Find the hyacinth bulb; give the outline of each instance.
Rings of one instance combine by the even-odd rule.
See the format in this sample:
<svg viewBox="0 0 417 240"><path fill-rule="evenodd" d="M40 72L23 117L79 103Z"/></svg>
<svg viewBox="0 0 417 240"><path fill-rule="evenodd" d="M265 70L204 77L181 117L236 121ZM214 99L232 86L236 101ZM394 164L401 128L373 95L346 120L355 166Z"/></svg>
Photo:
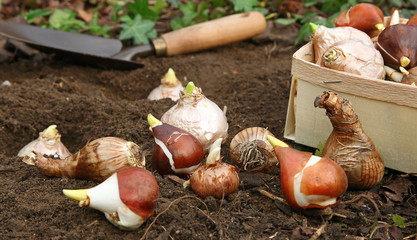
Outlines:
<svg viewBox="0 0 417 240"><path fill-rule="evenodd" d="M152 156L152 168L161 174L190 174L199 166L204 156L204 151L202 146L198 139L187 131L171 125L161 122L152 115L148 114L148 121L152 133L154 137L154 148Z"/></svg>
<svg viewBox="0 0 417 240"><path fill-rule="evenodd" d="M227 139L228 123L224 113L217 104L207 98L202 92L201 88L196 87L193 82L189 82L186 87L185 91L181 92L178 102L161 116L161 121L165 123L185 130L195 136L201 143L206 153L209 151L211 144L219 138Z"/></svg>
<svg viewBox="0 0 417 240"><path fill-rule="evenodd" d="M174 70L171 68L169 68L168 72L162 77L160 85L151 91L147 98L150 100L158 100L162 99L169 98L174 101L178 100L180 96L180 92L184 90L184 88L181 83L176 76Z"/></svg>
<svg viewBox="0 0 417 240"><path fill-rule="evenodd" d="M346 192L348 185L348 180L346 174L340 166L330 159L326 157L319 157L307 152L303 152L292 148L287 144L269 135L266 137L274 147L275 151L280 163L281 185L284 196L289 205L296 209L321 208L325 208L334 206L340 201L340 197Z"/></svg>
<svg viewBox="0 0 417 240"><path fill-rule="evenodd" d="M148 217L153 215L153 211L157 201L159 188L156 180L152 173L143 168L131 167L119 170L99 185L89 189L70 190L66 189L62 191L66 196L79 202L79 207L87 206L103 212L108 220L114 225L125 230L134 230L141 226Z"/></svg>
<svg viewBox="0 0 417 240"><path fill-rule="evenodd" d="M353 6L346 11L343 11L334 21L335 26L338 27L345 26L349 26L360 30L372 36L376 34L373 32L380 32L384 27L384 15L381 9L375 5L368 3L360 3Z"/></svg>
<svg viewBox="0 0 417 240"><path fill-rule="evenodd" d="M66 147L61 141L61 136L58 131L56 125L51 125L46 129L39 133L39 137L26 145L18 152L18 156L23 158L23 162L30 165L35 165L35 156L36 156L35 152L44 155L48 156L55 159L64 159L72 155L71 154Z"/></svg>

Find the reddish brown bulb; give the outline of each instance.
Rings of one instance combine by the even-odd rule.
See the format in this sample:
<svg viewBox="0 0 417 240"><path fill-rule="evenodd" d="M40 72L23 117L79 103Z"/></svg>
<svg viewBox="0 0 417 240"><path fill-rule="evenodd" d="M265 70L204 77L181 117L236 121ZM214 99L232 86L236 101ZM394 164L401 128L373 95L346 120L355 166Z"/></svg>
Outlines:
<svg viewBox="0 0 417 240"><path fill-rule="evenodd" d="M363 31L369 35L372 35L372 32L382 30L384 23L384 15L381 9L373 4L367 3L359 3L345 11L344 11L334 20L334 24L338 27L343 26L349 26Z"/></svg>
<svg viewBox="0 0 417 240"><path fill-rule="evenodd" d="M270 143L274 146L276 154L280 163L281 181L281 185L284 196L290 206L296 209L319 208L325 208L334 206L340 201L340 197L344 194L348 186L348 180L344 171L337 163L326 157L321 157L315 156L310 153L299 151L290 147L285 143L271 136L267 136Z"/></svg>
<svg viewBox="0 0 417 240"><path fill-rule="evenodd" d="M202 146L198 139L188 132L182 129L161 122L150 114L149 113L148 119L155 142L154 143L154 149L152 157L152 168L161 174L190 174L199 166L204 156L204 151Z"/></svg>
<svg viewBox="0 0 417 240"><path fill-rule="evenodd" d="M415 13L407 22L408 25L417 25L417 13Z"/></svg>
<svg viewBox="0 0 417 240"><path fill-rule="evenodd" d="M388 27L382 31L378 38L378 42L376 43L376 47L381 53L383 57L385 65L387 65L397 70L400 66L408 69L417 66L417 46L416 42L417 36L417 25L396 24Z"/></svg>

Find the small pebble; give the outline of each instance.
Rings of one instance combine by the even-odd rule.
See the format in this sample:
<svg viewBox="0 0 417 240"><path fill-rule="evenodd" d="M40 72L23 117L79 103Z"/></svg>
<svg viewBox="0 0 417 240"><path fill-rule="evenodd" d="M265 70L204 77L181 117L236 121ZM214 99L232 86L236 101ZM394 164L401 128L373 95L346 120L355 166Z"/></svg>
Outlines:
<svg viewBox="0 0 417 240"><path fill-rule="evenodd" d="M2 86L11 86L11 85L10 81L6 80L4 82L3 80Z"/></svg>

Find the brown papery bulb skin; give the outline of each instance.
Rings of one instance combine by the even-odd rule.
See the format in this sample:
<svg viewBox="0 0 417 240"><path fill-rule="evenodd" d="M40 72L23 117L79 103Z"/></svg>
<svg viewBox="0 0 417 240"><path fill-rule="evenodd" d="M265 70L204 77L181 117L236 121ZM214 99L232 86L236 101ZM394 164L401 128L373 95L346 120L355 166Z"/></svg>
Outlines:
<svg viewBox="0 0 417 240"><path fill-rule="evenodd" d="M417 25L396 24L388 27L382 31L378 38L378 40L376 44L376 48L380 51L383 57L385 65L387 65L397 70L401 65L401 58L405 57L409 58L410 62L407 66L401 66L407 69L417 66L417 46L416 42L417 36Z"/></svg>
<svg viewBox="0 0 417 240"><path fill-rule="evenodd" d="M417 25L417 13L416 13L407 21L407 25Z"/></svg>
<svg viewBox="0 0 417 240"><path fill-rule="evenodd" d="M314 32L310 37L313 43L314 54L315 58L315 63L320 64L322 60L322 57L325 51L331 46L337 42L344 40L351 39L359 39L365 42L369 43L369 45L373 45L372 39L364 32L354 28L350 27L345 27L329 28L325 26L321 25Z"/></svg>
<svg viewBox="0 0 417 240"><path fill-rule="evenodd" d="M162 124L151 128L155 140L154 145L154 149L152 157L152 168L161 174L187 174L191 173L199 166L203 159L204 155L204 150L202 145L196 137L184 130L171 125L170 124L162 123Z"/></svg>
<svg viewBox="0 0 417 240"><path fill-rule="evenodd" d="M367 3L360 3L353 6L346 11L343 11L334 21L335 26L338 27L345 26L349 26L360 30L368 34L370 34L377 29L377 24L384 24L384 15L381 9L373 4Z"/></svg>
<svg viewBox="0 0 417 240"><path fill-rule="evenodd" d="M48 158L39 153L36 154L36 159L35 166L43 173L48 176L65 177L77 178L102 182L118 170L127 167L145 167L145 156L140 146L132 142L116 137L103 137L87 143L85 146L76 153L62 160L56 159Z"/></svg>
<svg viewBox="0 0 417 240"><path fill-rule="evenodd" d="M227 195L237 190L239 183L239 177L237 171L235 167L229 164L220 161L210 165L202 165L194 172L190 178L190 184L194 192L195 192L200 196L204 198L208 196L212 196L218 198L222 198Z"/></svg>
<svg viewBox="0 0 417 240"><path fill-rule="evenodd" d="M268 135L273 135L271 132L264 128L260 127L251 127L243 130L236 134L232 140L230 144L230 154L233 162L242 170L250 172L270 172L275 169L278 163L278 160L274 152L274 148L272 146L268 141L266 137Z"/></svg>
<svg viewBox="0 0 417 240"><path fill-rule="evenodd" d="M348 180L346 175L342 168L329 158L313 156L312 153L304 152L288 147L275 146L275 152L280 162L281 182L282 191L289 205L296 209L323 208L332 207L340 202L340 198L346 191L348 184Z"/></svg>
<svg viewBox="0 0 417 240"><path fill-rule="evenodd" d="M373 47L374 46L357 39L348 39L336 43L329 47L323 55L321 65L322 66L336 70L342 71L359 75L361 76L379 79L384 79L385 75L384 62L380 52Z"/></svg>
<svg viewBox="0 0 417 240"><path fill-rule="evenodd" d="M328 91L317 97L314 104L317 107L326 109L326 114L329 118L333 126L333 130L327 140L323 150L322 155L332 159L342 167L346 173L349 181L349 189L368 189L378 184L382 179L384 172L384 162L379 152L376 148L373 142L366 134L363 129L358 117L349 101L342 98L334 92Z"/></svg>

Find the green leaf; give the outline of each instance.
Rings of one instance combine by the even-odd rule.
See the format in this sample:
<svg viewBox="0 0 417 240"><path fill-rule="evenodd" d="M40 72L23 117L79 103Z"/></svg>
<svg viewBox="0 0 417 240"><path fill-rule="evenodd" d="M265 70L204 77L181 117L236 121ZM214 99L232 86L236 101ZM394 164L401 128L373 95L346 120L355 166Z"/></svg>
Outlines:
<svg viewBox="0 0 417 240"><path fill-rule="evenodd" d="M275 21L280 24L287 25L294 23L298 20L294 18L289 19L285 18L279 18Z"/></svg>
<svg viewBox="0 0 417 240"><path fill-rule="evenodd" d="M49 26L47 27L54 29L64 31L74 32L78 32L82 30L87 28L86 24L82 21L77 19L76 18L77 13L69 9L65 9L61 10L60 9L56 9L50 17L49 20Z"/></svg>
<svg viewBox="0 0 417 240"><path fill-rule="evenodd" d="M50 27L54 29L59 29L63 26L63 22L68 21L71 15L71 12L64 10L56 9L50 17L49 22Z"/></svg>
<svg viewBox="0 0 417 240"><path fill-rule="evenodd" d="M158 16L161 13L164 8L166 4L166 1L164 0L157 0L154 6L151 8L153 12L155 12Z"/></svg>
<svg viewBox="0 0 417 240"><path fill-rule="evenodd" d="M109 38L110 36L108 32L109 31L113 28L109 26L103 26L98 23L98 13L95 13L88 27L89 31L95 35L100 36L108 37Z"/></svg>
<svg viewBox="0 0 417 240"><path fill-rule="evenodd" d="M180 4L180 0L168 0L169 4L173 6L174 8L178 8Z"/></svg>
<svg viewBox="0 0 417 240"><path fill-rule="evenodd" d="M321 158L322 154L324 147L325 143L324 145L321 141L319 144L318 142L318 145L314 155L319 156L320 156Z"/></svg>
<svg viewBox="0 0 417 240"><path fill-rule="evenodd" d="M51 14L51 10L47 9L34 9L36 10L31 10L26 14L23 16L28 23L32 23L39 17L47 16Z"/></svg>
<svg viewBox="0 0 417 240"><path fill-rule="evenodd" d="M194 2L190 1L186 3L188 4L181 4L179 8L180 8L181 12L183 13L183 17L182 18L184 23L186 24L191 23L193 19L197 17L198 15L196 11L196 6Z"/></svg>
<svg viewBox="0 0 417 240"><path fill-rule="evenodd" d="M217 7L223 7L227 5L227 3L225 1L221 0L212 0L211 2Z"/></svg>
<svg viewBox="0 0 417 240"><path fill-rule="evenodd" d="M394 224L394 225L400 228L405 228L405 224L403 218L401 216L397 215L393 215L392 220L393 218Z"/></svg>
<svg viewBox="0 0 417 240"><path fill-rule="evenodd" d="M231 0L234 6L234 10L237 12L242 12L240 11L247 12L248 12L253 10L253 6L259 5L258 0Z"/></svg>
<svg viewBox="0 0 417 240"><path fill-rule="evenodd" d="M148 6L148 0L135 0L134 4L130 2L126 5L128 10L135 16L137 15L141 15L144 19L148 19L154 21L158 20L158 14L151 10Z"/></svg>
<svg viewBox="0 0 417 240"><path fill-rule="evenodd" d="M118 18L118 12L124 8L124 6L122 5L114 5L112 9L113 13L111 16L111 18L113 22L117 22Z"/></svg>
<svg viewBox="0 0 417 240"><path fill-rule="evenodd" d="M129 23L124 23L119 25L122 29L120 33L119 38L120 40L133 39L133 43L137 45L138 44L142 43L147 44L149 43L149 39L157 37L157 33L155 29L154 28L155 22L152 21L147 19L142 19L141 15L136 15L134 19Z"/></svg>

